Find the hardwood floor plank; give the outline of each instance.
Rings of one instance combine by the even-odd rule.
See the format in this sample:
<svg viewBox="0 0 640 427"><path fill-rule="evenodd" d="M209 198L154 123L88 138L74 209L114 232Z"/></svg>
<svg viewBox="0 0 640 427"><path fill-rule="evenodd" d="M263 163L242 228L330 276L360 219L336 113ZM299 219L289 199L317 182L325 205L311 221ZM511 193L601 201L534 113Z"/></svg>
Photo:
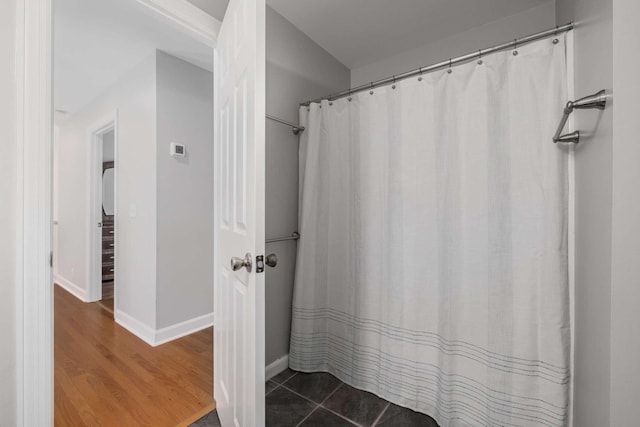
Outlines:
<svg viewBox="0 0 640 427"><path fill-rule="evenodd" d="M213 398L213 330L209 328L155 348L150 346L114 322L112 314L96 303L83 303L56 285L54 295L55 307L54 343L55 381L55 409L54 418L56 426L174 426L205 410L210 411L215 405Z"/></svg>
<svg viewBox="0 0 640 427"><path fill-rule="evenodd" d="M76 426L90 426L102 427L103 425L98 418L74 383L63 371L55 370L54 403L54 421L55 425L62 425L71 427ZM60 424L58 420L64 420Z"/></svg>

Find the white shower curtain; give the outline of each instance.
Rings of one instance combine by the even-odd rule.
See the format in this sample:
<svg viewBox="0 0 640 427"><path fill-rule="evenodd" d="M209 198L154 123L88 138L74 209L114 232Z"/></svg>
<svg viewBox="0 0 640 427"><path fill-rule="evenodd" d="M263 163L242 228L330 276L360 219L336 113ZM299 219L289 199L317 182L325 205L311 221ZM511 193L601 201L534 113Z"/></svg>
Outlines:
<svg viewBox="0 0 640 427"><path fill-rule="evenodd" d="M302 135L300 153L300 239L297 260L289 366L299 371L328 371L349 384L374 393L393 402L433 416L443 426L566 426L569 398L571 337L568 274L568 152L551 140L567 97L566 41L562 37L556 45L549 39L518 48L518 55L505 51L452 69L413 78L347 98L300 108L300 119L306 130Z"/></svg>

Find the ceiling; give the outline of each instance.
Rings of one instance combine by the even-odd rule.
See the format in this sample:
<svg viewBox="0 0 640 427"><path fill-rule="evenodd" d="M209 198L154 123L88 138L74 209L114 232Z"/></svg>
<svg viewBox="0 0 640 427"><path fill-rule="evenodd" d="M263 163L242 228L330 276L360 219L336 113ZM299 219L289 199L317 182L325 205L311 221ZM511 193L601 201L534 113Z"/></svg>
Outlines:
<svg viewBox="0 0 640 427"><path fill-rule="evenodd" d="M201 9L206 12L220 21L222 21L225 14L228 3L228 0L188 0L188 1Z"/></svg>
<svg viewBox="0 0 640 427"><path fill-rule="evenodd" d="M517 13L554 0L266 0L269 5L341 62L351 69L370 64L398 53L419 47L423 45Z"/></svg>
<svg viewBox="0 0 640 427"><path fill-rule="evenodd" d="M188 36L154 18L145 7L132 0L55 0L54 90L54 109L66 112L56 114L57 122L76 112L92 100L103 93L121 77L159 49L203 68L211 70L213 61L212 50Z"/></svg>
<svg viewBox="0 0 640 427"><path fill-rule="evenodd" d="M267 0L268 4L350 69L370 64L391 56L555 0L272 0ZM130 0L55 0L54 88L56 109L72 114L104 92L122 76L158 49L210 70L212 69L212 50L173 28L157 20L138 2ZM188 0L193 4L221 21L224 14L228 0ZM56 117L60 121L66 115L58 113Z"/></svg>

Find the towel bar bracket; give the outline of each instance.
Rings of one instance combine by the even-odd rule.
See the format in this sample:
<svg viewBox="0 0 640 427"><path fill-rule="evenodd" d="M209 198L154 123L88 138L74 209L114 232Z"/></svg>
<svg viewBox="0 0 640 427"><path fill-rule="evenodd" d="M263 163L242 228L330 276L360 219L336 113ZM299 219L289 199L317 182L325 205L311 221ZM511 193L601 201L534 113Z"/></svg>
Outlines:
<svg viewBox="0 0 640 427"><path fill-rule="evenodd" d="M595 109L604 110L606 107L608 97L605 90L602 90L595 94L590 95L575 101L568 102L563 111L563 115L557 130L553 138L553 143L572 144L576 144L580 142L581 135L579 131L563 134L562 133L571 114L577 109Z"/></svg>

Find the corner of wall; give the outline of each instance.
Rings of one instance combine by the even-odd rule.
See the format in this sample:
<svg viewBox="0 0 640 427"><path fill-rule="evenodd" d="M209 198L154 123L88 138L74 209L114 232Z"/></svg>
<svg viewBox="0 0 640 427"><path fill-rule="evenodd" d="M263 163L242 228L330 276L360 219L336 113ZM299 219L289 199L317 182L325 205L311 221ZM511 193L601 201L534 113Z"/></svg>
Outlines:
<svg viewBox="0 0 640 427"><path fill-rule="evenodd" d="M3 143L3 155L0 159L0 171L2 171L2 183L0 187L0 234L3 244L0 248L0 283L2 283L2 299L0 303L0 364L0 411L2 415L2 423L15 426L18 422L18 407L20 399L18 395L18 365L23 362L17 360L19 328L17 308L19 296L16 274L16 257L18 247L17 222L18 202L16 193L18 174L17 168L19 155L16 127L17 118L16 79L17 59L16 42L18 23L16 9L18 2L14 0L0 1L0 85L0 133Z"/></svg>
<svg viewBox="0 0 640 427"><path fill-rule="evenodd" d="M575 319L574 332L574 376L573 421L575 426L611 426L612 414L610 403L612 374L611 369L612 305L612 197L614 169L613 164L613 110L610 104L603 112L584 111L574 116L575 128L588 132L575 151L575 187L576 191L575 218L575 279L576 283L574 295ZM611 90L613 83L613 27L611 17L612 0L556 0L556 23L561 25L571 21L577 22L573 34L575 41L574 55L575 83L575 97L582 97L600 89Z"/></svg>
<svg viewBox="0 0 640 427"><path fill-rule="evenodd" d="M214 324L214 314L213 312L190 319L167 327L156 330L154 336L154 345L160 345L168 342L194 333L213 326Z"/></svg>
<svg viewBox="0 0 640 427"><path fill-rule="evenodd" d="M289 356L290 355L286 354L265 367L265 380L267 381L271 379L280 373L286 370L289 366Z"/></svg>
<svg viewBox="0 0 640 427"><path fill-rule="evenodd" d="M114 318L115 322L136 336L144 341L151 346L155 346L155 329L147 325L135 318L116 308L114 311Z"/></svg>
<svg viewBox="0 0 640 427"><path fill-rule="evenodd" d="M637 307L640 296L640 263L640 226L638 222L640 215L640 199L637 186L640 181L640 170L637 165L640 158L640 147L637 136L640 132L637 110L637 100L640 95L640 82L637 71L640 64L637 43L640 38L640 29L636 23L640 13L640 3L636 0L614 0L613 5L613 94L615 101L613 116L614 153L613 158L613 197L611 323L611 389L610 393L611 409L611 426L625 426L638 424L637 391L640 387L640 372L637 365L640 355L640 336L632 329L640 323L640 312Z"/></svg>
<svg viewBox="0 0 640 427"><path fill-rule="evenodd" d="M213 76L211 72L165 52L157 51L156 56L156 124L155 128L156 188L156 274L155 325L158 342L164 342L211 325L213 320L213 270L211 260L213 256L213 87ZM177 158L169 155L170 142L184 143L186 147L186 158Z"/></svg>
<svg viewBox="0 0 640 427"><path fill-rule="evenodd" d="M114 312L114 320L121 326L151 346L158 346L213 326L214 318L213 313L211 313L201 316L160 329L154 328L147 325L124 312L116 309Z"/></svg>
<svg viewBox="0 0 640 427"><path fill-rule="evenodd" d="M87 294L87 290L84 288L61 276L57 274L53 277L54 284L58 285L77 298L83 302L88 302Z"/></svg>

